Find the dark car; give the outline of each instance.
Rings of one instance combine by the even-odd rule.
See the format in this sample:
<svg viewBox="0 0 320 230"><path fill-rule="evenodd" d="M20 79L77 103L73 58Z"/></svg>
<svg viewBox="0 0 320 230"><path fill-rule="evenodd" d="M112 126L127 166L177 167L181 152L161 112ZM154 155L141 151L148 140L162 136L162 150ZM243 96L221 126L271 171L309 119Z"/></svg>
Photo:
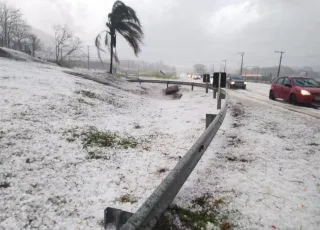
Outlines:
<svg viewBox="0 0 320 230"><path fill-rule="evenodd" d="M228 78L227 87L231 89L233 88L237 88L246 89L246 82L245 82L243 77L240 75L229 75Z"/></svg>
<svg viewBox="0 0 320 230"><path fill-rule="evenodd" d="M295 76L288 76L286 77L280 77L276 79L272 82L271 88L269 94L269 98L273 100L276 98L280 98L284 100L288 101L293 104L301 103L306 104L311 104L320 105L320 85L315 79L307 77Z"/></svg>

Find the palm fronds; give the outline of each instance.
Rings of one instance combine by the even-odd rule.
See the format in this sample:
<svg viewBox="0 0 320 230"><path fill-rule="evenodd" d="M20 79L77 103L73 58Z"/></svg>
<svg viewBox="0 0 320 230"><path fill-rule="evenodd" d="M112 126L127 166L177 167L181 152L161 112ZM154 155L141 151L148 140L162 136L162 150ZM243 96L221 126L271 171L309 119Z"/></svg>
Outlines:
<svg viewBox="0 0 320 230"><path fill-rule="evenodd" d="M116 48L116 32L122 35L132 48L136 57L141 51L141 46L143 43L143 39L144 35L140 21L136 14L135 10L130 7L126 5L121 1L116 1L113 6L112 12L108 14L108 21L106 24L109 30L102 31L96 38L95 44L97 48L100 60L101 60L100 51L107 52L101 48L101 40L103 35L105 34L104 44L108 49L111 55L110 60L110 72L112 72L112 62L114 57L116 62L120 62L119 61L115 48Z"/></svg>

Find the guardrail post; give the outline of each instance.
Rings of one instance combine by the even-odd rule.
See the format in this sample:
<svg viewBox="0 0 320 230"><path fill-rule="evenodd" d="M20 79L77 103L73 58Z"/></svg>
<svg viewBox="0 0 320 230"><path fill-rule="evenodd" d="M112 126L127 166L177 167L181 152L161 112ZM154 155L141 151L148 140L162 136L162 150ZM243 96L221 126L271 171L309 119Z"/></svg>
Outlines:
<svg viewBox="0 0 320 230"><path fill-rule="evenodd" d="M116 228L116 229L120 229L131 217L134 214L129 212L123 211L120 209L113 208L107 207L104 211L104 227L105 229L109 229L108 226L110 224Z"/></svg>
<svg viewBox="0 0 320 230"><path fill-rule="evenodd" d="M217 89L213 89L213 98L216 99Z"/></svg>
<svg viewBox="0 0 320 230"><path fill-rule="evenodd" d="M167 81L167 89L169 86L169 81Z"/></svg>
<svg viewBox="0 0 320 230"><path fill-rule="evenodd" d="M208 93L208 82L206 85L206 93Z"/></svg>
<svg viewBox="0 0 320 230"><path fill-rule="evenodd" d="M217 109L221 109L221 95L222 97L221 92L219 95L218 93L217 104Z"/></svg>
<svg viewBox="0 0 320 230"><path fill-rule="evenodd" d="M194 88L194 84L192 82L192 88L191 86L192 92Z"/></svg>
<svg viewBox="0 0 320 230"><path fill-rule="evenodd" d="M215 114L206 114L206 130L215 118L217 115Z"/></svg>

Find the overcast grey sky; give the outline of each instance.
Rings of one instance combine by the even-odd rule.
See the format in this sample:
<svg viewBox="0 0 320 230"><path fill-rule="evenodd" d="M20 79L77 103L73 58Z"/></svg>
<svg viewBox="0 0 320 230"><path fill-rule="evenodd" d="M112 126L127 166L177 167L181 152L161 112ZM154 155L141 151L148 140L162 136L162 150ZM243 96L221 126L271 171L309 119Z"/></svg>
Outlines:
<svg viewBox="0 0 320 230"><path fill-rule="evenodd" d="M245 52L244 65L274 66L278 64L280 54L275 54L273 50L282 50L286 52L283 58L283 65L294 66L312 66L320 70L320 33L319 29L320 23L319 11L320 7L320 0L186 0L124 0L123 2L135 9L143 24L145 33L145 44L138 58L142 60L157 61L162 60L166 63L178 66L191 66L196 63L202 63L210 67L214 64L216 69L223 65L221 59L228 59L227 68L237 68L240 64L240 56L237 52ZM20 8L31 25L52 35L52 24L68 24L86 44L94 46L94 39L97 33L105 28L105 23L114 1L106 0L9 0L8 2ZM133 53L129 46L121 39L117 45L120 59L134 59Z"/></svg>

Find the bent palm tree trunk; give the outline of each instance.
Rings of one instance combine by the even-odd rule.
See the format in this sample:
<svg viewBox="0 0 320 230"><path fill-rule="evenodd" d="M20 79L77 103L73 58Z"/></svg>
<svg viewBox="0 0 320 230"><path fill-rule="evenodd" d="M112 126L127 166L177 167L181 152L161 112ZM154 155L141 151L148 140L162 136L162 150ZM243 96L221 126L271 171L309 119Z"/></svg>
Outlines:
<svg viewBox="0 0 320 230"><path fill-rule="evenodd" d="M110 66L109 73L112 74L113 72L113 48L111 43L110 57Z"/></svg>
<svg viewBox="0 0 320 230"><path fill-rule="evenodd" d="M119 62L115 48L116 48L116 32L123 36L124 38L129 44L133 49L135 55L137 56L141 50L140 45L144 43L142 42L144 33L143 35L142 27L138 18L134 10L120 1L116 1L113 6L112 12L108 14L108 21L106 25L109 29L103 31L99 33L95 40L95 44L98 50L98 54L101 61L100 51L107 52L102 49L100 43L102 34L106 34L105 35L104 45L109 49L110 53L110 67L109 72L112 73L113 71L113 58L118 64ZM111 37L110 44L108 39L109 35Z"/></svg>
<svg viewBox="0 0 320 230"><path fill-rule="evenodd" d="M116 41L115 38L116 40L115 35L115 30L112 28L110 28L110 35L111 39L110 44L110 66L109 73L112 74L113 72L113 67L114 51Z"/></svg>

